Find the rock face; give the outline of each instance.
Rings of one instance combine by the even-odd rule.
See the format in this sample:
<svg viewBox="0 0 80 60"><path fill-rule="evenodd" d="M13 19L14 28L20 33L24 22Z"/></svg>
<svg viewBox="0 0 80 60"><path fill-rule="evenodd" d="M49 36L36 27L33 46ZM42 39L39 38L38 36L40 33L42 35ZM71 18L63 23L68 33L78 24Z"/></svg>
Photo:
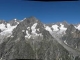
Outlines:
<svg viewBox="0 0 80 60"><path fill-rule="evenodd" d="M79 35L78 33L80 32L76 30L78 29L73 28L75 27L72 28L72 24L71 27L66 24L65 28L63 25L65 24L61 23L63 24L60 23L60 27L59 25L51 25L49 26L45 24L45 27L44 24L39 21L39 20L34 17L28 17L30 18L26 18L22 21L13 20L7 23L8 25L9 23L11 27L15 26L17 26L10 31L11 32L10 35L4 35L4 38L2 40L1 38L0 49L0 59L3 60L18 59L35 59L50 60L74 60L78 59L78 60L80 59L79 56L75 56L75 58L73 54L72 54L59 43L52 35L52 34L56 36L56 34L63 36L60 38L65 39L67 40L65 41L70 41L68 40L69 38L71 36L73 38L77 38L75 39L79 38L80 33ZM75 35L74 36L73 33L69 33L73 30ZM0 33L1 37L2 36L1 33L5 31L5 30L1 32ZM61 32L65 32L67 34L65 34ZM71 47L73 45L71 45L68 43ZM69 42L73 41L75 40L72 40ZM16 21L19 23L14 22ZM72 34L72 35L68 36L70 35L69 34ZM67 31L66 29L67 27ZM78 34L78 37L77 35Z"/></svg>
<svg viewBox="0 0 80 60"><path fill-rule="evenodd" d="M80 31L77 29L72 25L70 25L66 31L66 34L62 37L64 41L65 39L67 43L67 44L76 49L80 50Z"/></svg>
<svg viewBox="0 0 80 60"><path fill-rule="evenodd" d="M19 24L20 21L16 19L14 19L8 22L8 24L9 22L11 26L13 26Z"/></svg>

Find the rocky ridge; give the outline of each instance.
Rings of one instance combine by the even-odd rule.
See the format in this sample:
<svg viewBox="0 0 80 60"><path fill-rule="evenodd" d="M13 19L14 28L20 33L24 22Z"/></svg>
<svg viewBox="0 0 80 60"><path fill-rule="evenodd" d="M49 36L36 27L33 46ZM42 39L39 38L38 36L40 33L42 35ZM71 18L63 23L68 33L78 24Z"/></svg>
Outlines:
<svg viewBox="0 0 80 60"><path fill-rule="evenodd" d="M64 46L59 43L54 36L58 36L56 37L63 40L61 40L62 42L60 43L64 43L67 47L67 45L72 48L77 50L80 51L79 47L80 47L79 43L80 33L79 35L80 30L79 26L80 26L79 24L75 26L72 24L73 25L66 23L68 22L61 22L53 24L48 24L50 25L42 23L37 19L34 17L28 17L30 18L26 18L21 21L16 20L18 19L13 19L12 21L8 22L6 22L6 24L3 22L0 23L0 27L1 25L0 30L0 59L4 60L15 59L36 59L51 60L77 60L77 59L79 60L79 55L76 55L76 56L72 53L74 52L70 53L67 48L66 50L64 47Z"/></svg>

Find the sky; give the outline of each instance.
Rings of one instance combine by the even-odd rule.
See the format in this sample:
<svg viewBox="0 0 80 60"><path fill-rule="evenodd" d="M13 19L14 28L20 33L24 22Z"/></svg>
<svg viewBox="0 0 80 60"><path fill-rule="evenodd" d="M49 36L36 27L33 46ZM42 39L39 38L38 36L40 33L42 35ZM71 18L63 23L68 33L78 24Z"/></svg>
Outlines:
<svg viewBox="0 0 80 60"><path fill-rule="evenodd" d="M27 18L31 16L33 16L37 18L39 20L44 23L53 23L67 21L69 23L76 23L74 24L79 23L80 23L80 1L68 1L62 2L64 1L58 2L45 2L31 1L27 1L13 0L1 0L3 1L0 0L0 20L4 20L8 21L14 19L15 18L19 20L21 20L25 18Z"/></svg>

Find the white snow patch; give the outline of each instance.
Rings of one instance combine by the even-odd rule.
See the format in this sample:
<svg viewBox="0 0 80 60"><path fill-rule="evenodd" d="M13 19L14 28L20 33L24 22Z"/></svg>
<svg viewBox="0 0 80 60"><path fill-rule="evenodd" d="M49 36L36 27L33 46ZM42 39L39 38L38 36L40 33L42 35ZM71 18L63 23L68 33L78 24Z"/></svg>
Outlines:
<svg viewBox="0 0 80 60"><path fill-rule="evenodd" d="M39 35L39 36L43 36L41 32Z"/></svg>
<svg viewBox="0 0 80 60"><path fill-rule="evenodd" d="M1 60L2 60L2 58L0 59Z"/></svg>
<svg viewBox="0 0 80 60"><path fill-rule="evenodd" d="M25 30L22 30L22 32L25 32Z"/></svg>
<svg viewBox="0 0 80 60"><path fill-rule="evenodd" d="M9 24L7 24L7 28L2 32L0 33L1 35L12 34L13 29L17 27L17 25L13 26L12 26Z"/></svg>
<svg viewBox="0 0 80 60"><path fill-rule="evenodd" d="M39 31L39 28L36 30Z"/></svg>
<svg viewBox="0 0 80 60"><path fill-rule="evenodd" d="M24 19L19 22L23 22L26 18L24 18Z"/></svg>
<svg viewBox="0 0 80 60"><path fill-rule="evenodd" d="M14 36L11 36L12 39Z"/></svg>
<svg viewBox="0 0 80 60"><path fill-rule="evenodd" d="M30 27L27 27L28 30L30 30Z"/></svg>
<svg viewBox="0 0 80 60"><path fill-rule="evenodd" d="M25 20L27 18L22 19Z"/></svg>
<svg viewBox="0 0 80 60"><path fill-rule="evenodd" d="M56 25L52 25L53 31L58 31L59 30L58 27L60 26Z"/></svg>
<svg viewBox="0 0 80 60"><path fill-rule="evenodd" d="M73 26L77 29L80 30L80 23L78 26Z"/></svg>
<svg viewBox="0 0 80 60"><path fill-rule="evenodd" d="M14 18L15 22L17 22L18 25L19 23L19 21L18 23L16 18L15 20Z"/></svg>
<svg viewBox="0 0 80 60"><path fill-rule="evenodd" d="M3 24L0 24L0 28L2 31L6 29L5 24L1 23Z"/></svg>
<svg viewBox="0 0 80 60"><path fill-rule="evenodd" d="M36 29L37 23L36 23L32 25L31 30L32 30L31 35L28 33L28 30L26 30L26 36L25 37L29 39L32 37L33 39L37 36L43 36L42 33L38 33L40 34L36 33L36 30L40 31L38 30L40 29ZM30 29L30 27L27 27L27 29Z"/></svg>
<svg viewBox="0 0 80 60"><path fill-rule="evenodd" d="M23 22L23 20L19 21L22 22Z"/></svg>
<svg viewBox="0 0 80 60"><path fill-rule="evenodd" d="M67 30L67 28L65 28L63 24L59 24L62 26L60 26L60 30Z"/></svg>
<svg viewBox="0 0 80 60"><path fill-rule="evenodd" d="M66 34L65 31L68 29L66 28L65 28L63 24L59 24L61 25L60 28L59 34L63 34L61 33Z"/></svg>
<svg viewBox="0 0 80 60"><path fill-rule="evenodd" d="M39 37L37 36L43 37L42 33L40 33L35 35L33 34L31 35L33 39L34 38Z"/></svg>
<svg viewBox="0 0 80 60"><path fill-rule="evenodd" d="M65 39L64 43L67 44L67 43Z"/></svg>
<svg viewBox="0 0 80 60"><path fill-rule="evenodd" d="M14 22L17 22L17 25L20 23L16 21Z"/></svg>
<svg viewBox="0 0 80 60"><path fill-rule="evenodd" d="M37 23L36 23L34 24L33 24L32 28L31 26L32 32L31 33L36 35L37 33L36 34L36 29Z"/></svg>
<svg viewBox="0 0 80 60"><path fill-rule="evenodd" d="M40 34L37 34L37 36L43 36L42 33L38 33Z"/></svg>
<svg viewBox="0 0 80 60"><path fill-rule="evenodd" d="M16 21L18 19L13 19Z"/></svg>
<svg viewBox="0 0 80 60"><path fill-rule="evenodd" d="M45 29L50 32L52 32L51 28L48 26L46 26Z"/></svg>
<svg viewBox="0 0 80 60"><path fill-rule="evenodd" d="M7 37L10 37L12 35L7 35Z"/></svg>
<svg viewBox="0 0 80 60"><path fill-rule="evenodd" d="M26 33L25 37L29 39L30 39L31 35L29 34L27 30L26 29Z"/></svg>
<svg viewBox="0 0 80 60"><path fill-rule="evenodd" d="M45 27L46 27L45 23L44 26Z"/></svg>
<svg viewBox="0 0 80 60"><path fill-rule="evenodd" d="M26 18L24 18L24 19L19 22L23 22Z"/></svg>
<svg viewBox="0 0 80 60"><path fill-rule="evenodd" d="M10 28L11 26L8 22L7 24L7 28Z"/></svg>

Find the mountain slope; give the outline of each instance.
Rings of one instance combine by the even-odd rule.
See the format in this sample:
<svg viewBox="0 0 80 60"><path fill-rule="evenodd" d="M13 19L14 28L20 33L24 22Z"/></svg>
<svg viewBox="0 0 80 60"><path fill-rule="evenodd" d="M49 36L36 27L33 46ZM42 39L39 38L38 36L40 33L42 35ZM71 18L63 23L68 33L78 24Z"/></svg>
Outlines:
<svg viewBox="0 0 80 60"><path fill-rule="evenodd" d="M78 55L77 57L72 56L74 55L72 54L68 51L68 50L64 48L64 46L60 44L54 36L58 36L56 35L60 36L56 38L60 38L59 39L65 36L67 32L68 28L69 25L67 23L64 27L64 23L59 23L59 26L58 24L54 24L50 26L47 25L42 23L37 19L34 17L28 17L30 18L25 18L25 19L19 22L20 21L16 21L19 23L15 23L15 20L13 20L9 23L10 22L6 23L9 24L6 28L7 30L9 25L10 27L17 26L11 30L10 34L9 34L6 31L6 34L0 36L4 36L4 38L0 40L1 41L0 46L0 59L4 60L17 59L35 59L50 60L68 60L79 59ZM0 34L4 32L5 30L0 33ZM7 35L9 36L7 37L6 37ZM64 42L63 39L62 41Z"/></svg>

